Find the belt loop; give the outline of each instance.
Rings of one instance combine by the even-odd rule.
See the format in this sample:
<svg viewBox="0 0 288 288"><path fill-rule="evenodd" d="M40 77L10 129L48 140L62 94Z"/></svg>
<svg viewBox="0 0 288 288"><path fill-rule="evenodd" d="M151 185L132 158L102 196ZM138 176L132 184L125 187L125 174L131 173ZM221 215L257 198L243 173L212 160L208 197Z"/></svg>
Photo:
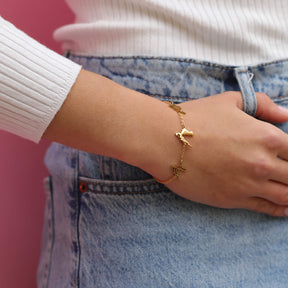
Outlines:
<svg viewBox="0 0 288 288"><path fill-rule="evenodd" d="M235 68L235 76L238 82L238 84L240 88L243 100L243 111L252 116L254 116L257 110L257 100L254 89L252 83L253 74L249 72L248 67L244 66L243 67L239 67Z"/></svg>

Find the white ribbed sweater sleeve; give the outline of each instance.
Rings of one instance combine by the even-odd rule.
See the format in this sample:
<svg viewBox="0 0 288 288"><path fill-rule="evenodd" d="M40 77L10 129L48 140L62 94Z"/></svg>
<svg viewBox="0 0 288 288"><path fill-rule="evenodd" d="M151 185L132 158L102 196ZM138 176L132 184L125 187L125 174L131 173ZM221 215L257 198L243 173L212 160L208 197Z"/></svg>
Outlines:
<svg viewBox="0 0 288 288"><path fill-rule="evenodd" d="M63 103L72 87L81 69L79 65L45 47L18 29L13 25L0 17L0 128L35 142L39 142L46 129Z"/></svg>

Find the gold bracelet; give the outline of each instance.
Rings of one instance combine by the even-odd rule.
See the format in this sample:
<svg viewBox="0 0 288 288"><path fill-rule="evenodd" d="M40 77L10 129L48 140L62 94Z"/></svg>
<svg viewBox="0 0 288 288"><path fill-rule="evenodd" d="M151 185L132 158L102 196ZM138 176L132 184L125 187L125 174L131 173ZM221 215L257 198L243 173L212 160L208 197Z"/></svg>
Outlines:
<svg viewBox="0 0 288 288"><path fill-rule="evenodd" d="M180 140L183 145L182 144L182 149L180 157L180 159L177 165L171 165L173 176L167 180L163 181L154 177L154 179L160 183L165 184L167 184L178 178L178 177L187 170L183 166L184 156L186 148L186 146L192 147L190 143L186 140L184 136L193 136L193 132L186 129L185 124L183 117L186 113L182 110L182 108L171 101L172 102L166 101L163 102L167 104L168 104L170 108L176 111L179 116L182 129L181 132L176 133L175 136Z"/></svg>

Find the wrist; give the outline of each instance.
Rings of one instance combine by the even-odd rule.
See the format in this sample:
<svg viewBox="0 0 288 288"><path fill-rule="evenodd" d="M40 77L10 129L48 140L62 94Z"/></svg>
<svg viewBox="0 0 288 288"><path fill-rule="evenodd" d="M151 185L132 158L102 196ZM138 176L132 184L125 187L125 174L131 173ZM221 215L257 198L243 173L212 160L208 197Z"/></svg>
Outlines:
<svg viewBox="0 0 288 288"><path fill-rule="evenodd" d="M149 97L150 99L143 105L142 110L145 111L144 122L139 119L140 123L136 124L139 125L139 129L137 129L140 133L139 137L136 137L136 143L130 143L130 147L126 147L128 151L122 155L124 155L123 161L138 167L144 170L153 176L157 181L171 179L174 177L172 166L178 167L183 148L175 133L181 131L181 127L179 117L167 104Z"/></svg>
<svg viewBox="0 0 288 288"><path fill-rule="evenodd" d="M45 133L46 138L81 150L116 158L129 164L136 166L149 173L154 177L160 179L167 179L173 176L170 166L177 163L178 156L181 152L181 146L178 139L173 135L181 130L177 114L164 103L153 98L124 87L108 79L87 71L83 70L79 75L65 102Z"/></svg>

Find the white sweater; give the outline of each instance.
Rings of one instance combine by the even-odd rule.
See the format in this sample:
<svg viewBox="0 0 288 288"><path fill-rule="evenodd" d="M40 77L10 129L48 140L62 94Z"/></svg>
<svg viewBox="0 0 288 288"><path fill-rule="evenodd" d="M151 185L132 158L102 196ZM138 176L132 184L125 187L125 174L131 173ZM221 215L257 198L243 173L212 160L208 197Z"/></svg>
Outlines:
<svg viewBox="0 0 288 288"><path fill-rule="evenodd" d="M287 57L288 45L288 20L287 16L288 6L288 0L200 0L65 0L75 13L76 19L75 23L58 29L55 33L55 39L63 42L63 48L79 55L100 56L130 56L134 55L171 57L185 57L231 65L242 65L259 63ZM36 142L40 140L43 133L61 106L75 81L80 70L80 66L51 51L35 41L1 18L0 20L0 128L11 132Z"/></svg>
<svg viewBox="0 0 288 288"><path fill-rule="evenodd" d="M63 47L77 54L86 55L104 56L127 55L166 56L191 58L231 65L253 64L288 57L288 0L282 0L66 0L76 15L76 23L61 28L55 32L55 39L63 42Z"/></svg>
<svg viewBox="0 0 288 288"><path fill-rule="evenodd" d="M0 17L0 128L38 143L46 129L63 103L73 84L80 70L80 66L52 51L35 41L6 21Z"/></svg>

